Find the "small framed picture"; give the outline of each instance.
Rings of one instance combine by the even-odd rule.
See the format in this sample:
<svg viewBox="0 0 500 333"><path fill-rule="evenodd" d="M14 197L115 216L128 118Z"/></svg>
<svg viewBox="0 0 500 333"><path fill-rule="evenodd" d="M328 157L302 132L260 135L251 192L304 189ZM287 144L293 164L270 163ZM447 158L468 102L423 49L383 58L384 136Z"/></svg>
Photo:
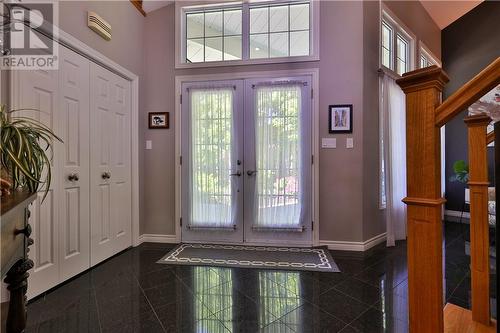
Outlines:
<svg viewBox="0 0 500 333"><path fill-rule="evenodd" d="M169 113L167 112L150 112L148 113L149 119L149 129L168 129L169 127Z"/></svg>
<svg viewBox="0 0 500 333"><path fill-rule="evenodd" d="M347 104L343 105L329 105L329 133L337 134L344 133L352 133L353 129L352 119L353 113L353 104Z"/></svg>

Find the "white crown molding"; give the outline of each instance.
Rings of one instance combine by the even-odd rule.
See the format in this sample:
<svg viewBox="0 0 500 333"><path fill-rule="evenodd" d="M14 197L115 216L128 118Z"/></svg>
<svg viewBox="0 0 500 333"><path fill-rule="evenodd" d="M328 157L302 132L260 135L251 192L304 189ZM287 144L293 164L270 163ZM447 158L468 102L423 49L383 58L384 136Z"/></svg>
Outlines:
<svg viewBox="0 0 500 333"><path fill-rule="evenodd" d="M386 239L386 232L384 232L363 242L338 241L334 241L320 240L320 246L327 246L329 250L355 251L366 251L371 248L385 241Z"/></svg>

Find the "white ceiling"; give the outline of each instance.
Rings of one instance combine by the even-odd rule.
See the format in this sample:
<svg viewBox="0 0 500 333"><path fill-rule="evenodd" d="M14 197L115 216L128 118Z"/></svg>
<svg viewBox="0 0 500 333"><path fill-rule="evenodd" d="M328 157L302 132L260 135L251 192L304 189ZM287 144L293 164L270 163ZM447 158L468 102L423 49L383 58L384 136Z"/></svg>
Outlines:
<svg viewBox="0 0 500 333"><path fill-rule="evenodd" d="M143 10L147 13L151 12L158 9L173 3L175 1L171 0L143 0Z"/></svg>
<svg viewBox="0 0 500 333"><path fill-rule="evenodd" d="M445 1L433 0L420 0L423 6L441 30L443 29L464 15L482 2L484 0L449 0Z"/></svg>

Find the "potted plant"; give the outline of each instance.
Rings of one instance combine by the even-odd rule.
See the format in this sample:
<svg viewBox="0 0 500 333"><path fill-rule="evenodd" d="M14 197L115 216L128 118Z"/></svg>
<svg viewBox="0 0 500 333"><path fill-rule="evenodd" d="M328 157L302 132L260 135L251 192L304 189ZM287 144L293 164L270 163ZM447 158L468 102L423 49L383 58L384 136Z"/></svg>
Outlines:
<svg viewBox="0 0 500 333"><path fill-rule="evenodd" d="M17 110L7 111L5 106L0 106L0 182L2 195L9 194L11 190L24 189L30 192L37 192L42 184L45 191L44 199L48 192L51 181L51 168L49 167L52 156L52 149L53 139L62 142L50 129L41 123L33 119L20 116L13 117L13 113L18 112L23 110Z"/></svg>
<svg viewBox="0 0 500 333"><path fill-rule="evenodd" d="M459 182L465 184L466 186L469 180L469 167L467 163L463 160L457 160L453 165L454 175L450 177L450 181L453 182ZM465 201L466 203L470 202L470 190L467 188L465 188Z"/></svg>

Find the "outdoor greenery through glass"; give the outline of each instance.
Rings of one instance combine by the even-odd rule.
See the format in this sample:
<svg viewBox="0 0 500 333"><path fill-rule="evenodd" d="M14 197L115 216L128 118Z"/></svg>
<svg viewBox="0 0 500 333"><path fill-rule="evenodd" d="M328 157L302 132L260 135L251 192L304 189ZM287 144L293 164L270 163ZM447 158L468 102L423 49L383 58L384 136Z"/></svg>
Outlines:
<svg viewBox="0 0 500 333"><path fill-rule="evenodd" d="M228 88L220 89L196 89L191 92L191 183L191 224L195 226L227 227L233 225L233 194L230 175L231 171L232 151L234 142L233 123L233 89Z"/></svg>
<svg viewBox="0 0 500 333"><path fill-rule="evenodd" d="M255 126L256 140L255 145L257 169L256 199L257 203L256 219L255 224L261 227L298 227L301 223L301 211L302 207L301 196L302 187L301 172L300 120L301 98L301 87L297 85L286 85L284 86L268 86L258 87L256 93L256 105Z"/></svg>

